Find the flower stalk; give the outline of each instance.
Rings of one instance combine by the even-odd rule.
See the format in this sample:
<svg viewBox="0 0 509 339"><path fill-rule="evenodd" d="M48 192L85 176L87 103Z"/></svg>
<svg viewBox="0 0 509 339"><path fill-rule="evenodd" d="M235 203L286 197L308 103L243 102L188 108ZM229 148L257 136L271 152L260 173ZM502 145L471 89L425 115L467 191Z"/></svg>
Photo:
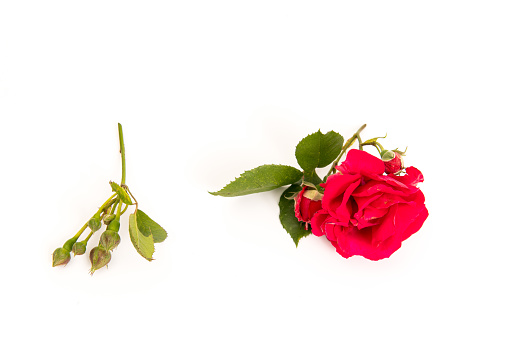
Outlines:
<svg viewBox="0 0 509 339"><path fill-rule="evenodd" d="M92 217L87 222L84 226L79 229L75 236L66 241L62 247L56 249L53 253L53 266L66 265L71 259L70 254L71 250L75 256L84 254L90 237L101 228L104 223L106 229L101 235L98 245L91 250L89 257L92 265L90 272L92 274L97 270L107 265L111 259L111 251L117 247L120 242L120 218L127 210L133 204L132 200L135 200L136 209L129 219L130 224L129 229L131 241L136 250L147 260L153 260L152 255L154 251L154 242L163 242L167 235L165 230L152 220L144 213L138 209L138 203L134 197L126 184L126 172L125 149L122 125L118 122L118 129L122 168L121 185L110 180L110 185L114 193L111 197L106 200ZM77 242L79 238L88 227L91 231L84 240ZM143 237L138 236L142 231L148 234ZM142 215L141 219L137 219L137 213Z"/></svg>
<svg viewBox="0 0 509 339"><path fill-rule="evenodd" d="M347 149L351 147L355 141L356 140L358 140L359 144L359 149L362 150L362 141L360 137L360 133L363 131L367 124L363 124L352 137L347 140L343 146L341 151L338 157L332 164L330 169L325 177L326 178L332 174L336 173L336 167L338 164L340 160L345 153Z"/></svg>
<svg viewBox="0 0 509 339"><path fill-rule="evenodd" d="M121 186L124 185L125 185L126 178L126 174L125 155L125 151L122 126L119 122L118 124L119 139L120 145L120 149L122 165L122 169Z"/></svg>

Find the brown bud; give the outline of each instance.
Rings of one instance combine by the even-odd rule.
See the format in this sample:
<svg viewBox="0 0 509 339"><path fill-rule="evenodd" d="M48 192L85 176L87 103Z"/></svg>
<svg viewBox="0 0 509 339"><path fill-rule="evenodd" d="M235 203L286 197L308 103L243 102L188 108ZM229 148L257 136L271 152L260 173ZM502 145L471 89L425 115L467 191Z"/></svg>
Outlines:
<svg viewBox="0 0 509 339"><path fill-rule="evenodd" d="M97 270L103 267L108 264L111 259L111 253L101 246L100 246L93 248L90 252L90 259L92 266L90 272L92 274Z"/></svg>
<svg viewBox="0 0 509 339"><path fill-rule="evenodd" d="M120 237L118 233L112 230L106 230L101 234L100 241L100 245L104 248L109 251L112 250L116 248L120 242Z"/></svg>
<svg viewBox="0 0 509 339"><path fill-rule="evenodd" d="M57 248L53 253L53 267L61 265L65 265L69 262L71 258L70 253L69 251L63 248Z"/></svg>
<svg viewBox="0 0 509 339"><path fill-rule="evenodd" d="M72 250L75 256L78 255L82 255L86 252L86 248L87 244L85 241L80 241L82 242L77 242L73 245Z"/></svg>

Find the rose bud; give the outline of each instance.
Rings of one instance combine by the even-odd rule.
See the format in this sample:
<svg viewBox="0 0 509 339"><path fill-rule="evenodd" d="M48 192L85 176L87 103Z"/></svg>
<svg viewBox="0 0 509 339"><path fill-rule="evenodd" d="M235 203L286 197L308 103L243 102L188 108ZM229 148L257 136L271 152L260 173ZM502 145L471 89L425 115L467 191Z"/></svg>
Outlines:
<svg viewBox="0 0 509 339"><path fill-rule="evenodd" d="M57 248L53 253L53 263L52 265L53 267L61 265L65 265L69 262L71 258L70 253L67 249L61 248Z"/></svg>
<svg viewBox="0 0 509 339"><path fill-rule="evenodd" d="M92 230L90 231L94 232L98 231L101 227L101 221L99 216L93 216L88 222L88 227Z"/></svg>
<svg viewBox="0 0 509 339"><path fill-rule="evenodd" d="M111 221L115 219L115 215L113 214L106 214L103 219L103 221L105 225L109 225Z"/></svg>
<svg viewBox="0 0 509 339"><path fill-rule="evenodd" d="M97 270L103 267L109 263L111 259L111 255L109 251L100 246L93 248L90 252L90 259L92 266L90 272L92 274Z"/></svg>
<svg viewBox="0 0 509 339"><path fill-rule="evenodd" d="M308 223L316 212L322 208L321 201L323 195L315 189L305 185L301 191L295 199L295 215L299 221ZM306 227L307 230L307 224Z"/></svg>
<svg viewBox="0 0 509 339"><path fill-rule="evenodd" d="M116 248L120 242L120 237L118 233L112 230L105 230L101 235L100 241L100 245L108 251L112 250Z"/></svg>
<svg viewBox="0 0 509 339"><path fill-rule="evenodd" d="M404 167L402 156L401 152L395 151L387 151L383 154L382 158L385 168L385 173L388 174L393 174L398 172L402 170Z"/></svg>
<svg viewBox="0 0 509 339"><path fill-rule="evenodd" d="M86 251L87 242L85 241L80 241L82 242L77 242L73 245L72 250L72 251L74 254L74 256L79 255L83 255Z"/></svg>

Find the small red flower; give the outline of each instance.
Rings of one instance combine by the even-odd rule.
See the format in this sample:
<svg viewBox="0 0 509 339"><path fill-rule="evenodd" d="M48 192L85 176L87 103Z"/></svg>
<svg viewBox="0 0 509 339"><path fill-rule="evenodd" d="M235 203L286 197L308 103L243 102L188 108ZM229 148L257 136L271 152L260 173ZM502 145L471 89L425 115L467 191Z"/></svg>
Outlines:
<svg viewBox="0 0 509 339"><path fill-rule="evenodd" d="M322 208L321 201L322 194L317 191L317 190L305 185L301 191L295 199L295 214L298 220L303 222L310 223L311 219L316 212ZM307 224L306 227L307 230Z"/></svg>
<svg viewBox="0 0 509 339"><path fill-rule="evenodd" d="M382 158L383 162L384 160L385 172L387 174L393 174L398 172L402 170L404 167L402 156L399 152L388 151L387 153L390 153L389 152L395 156L391 158L393 159L386 160Z"/></svg>

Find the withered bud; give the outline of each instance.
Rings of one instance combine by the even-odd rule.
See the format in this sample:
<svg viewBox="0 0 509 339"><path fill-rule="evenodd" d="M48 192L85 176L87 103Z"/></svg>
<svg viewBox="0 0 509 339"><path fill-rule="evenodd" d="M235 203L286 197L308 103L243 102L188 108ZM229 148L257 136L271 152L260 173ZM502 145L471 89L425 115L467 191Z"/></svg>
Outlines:
<svg viewBox="0 0 509 339"><path fill-rule="evenodd" d="M53 253L53 261L52 265L53 267L61 265L65 265L69 262L71 258L70 253L69 251L63 248L57 248Z"/></svg>
<svg viewBox="0 0 509 339"><path fill-rule="evenodd" d="M77 242L73 245L72 250L75 256L78 255L82 255L86 252L86 248L87 244L85 241L80 241L82 242Z"/></svg>
<svg viewBox="0 0 509 339"><path fill-rule="evenodd" d="M107 250L110 251L116 248L120 242L120 237L118 233L118 232L111 230L106 230L101 234L100 241L100 245Z"/></svg>
<svg viewBox="0 0 509 339"><path fill-rule="evenodd" d="M100 246L93 248L90 252L90 259L92 266L90 272L92 274L97 270L105 266L110 262L111 258L111 253L104 248Z"/></svg>

